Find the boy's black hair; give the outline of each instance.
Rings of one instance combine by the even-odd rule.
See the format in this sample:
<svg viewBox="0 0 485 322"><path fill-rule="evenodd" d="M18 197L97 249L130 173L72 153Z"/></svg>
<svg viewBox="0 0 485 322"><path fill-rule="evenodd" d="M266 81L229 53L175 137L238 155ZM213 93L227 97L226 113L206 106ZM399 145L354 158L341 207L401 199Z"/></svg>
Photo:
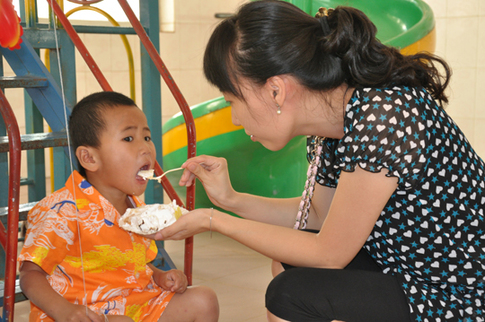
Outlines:
<svg viewBox="0 0 485 322"><path fill-rule="evenodd" d="M130 98L120 93L105 91L91 94L79 101L73 108L69 121L69 133L74 151L80 146L99 147L101 143L99 139L102 131L106 128L106 121L102 114L106 109L118 106L132 106L137 107L136 103ZM80 164L78 159L79 174L85 177L86 175L85 169Z"/></svg>

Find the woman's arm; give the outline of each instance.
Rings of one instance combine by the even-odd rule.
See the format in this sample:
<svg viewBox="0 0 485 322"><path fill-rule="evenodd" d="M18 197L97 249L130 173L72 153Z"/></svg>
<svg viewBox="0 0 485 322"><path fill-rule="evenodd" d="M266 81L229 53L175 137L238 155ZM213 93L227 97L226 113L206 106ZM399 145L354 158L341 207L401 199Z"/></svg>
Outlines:
<svg viewBox="0 0 485 322"><path fill-rule="evenodd" d="M104 318L98 315L84 306L71 303L56 292L47 281L47 274L36 264L25 260L20 267L20 285L23 292L30 301L41 309L50 317L57 321L70 321L91 322L89 321L103 322Z"/></svg>
<svg viewBox="0 0 485 322"><path fill-rule="evenodd" d="M292 228L295 223L295 219L299 208L301 197L283 199L262 197L243 193L238 193L238 201L233 203L233 207L224 208L227 210L237 214L242 217L248 219L281 226ZM335 192L335 189L316 184L307 224L307 229L320 229L326 217Z"/></svg>
<svg viewBox="0 0 485 322"><path fill-rule="evenodd" d="M161 239L182 239L197 233L208 230L210 224L212 230L219 232L275 260L284 262L296 266L334 268L343 268L352 260L361 248L370 234L382 210L397 187L397 178L385 177L385 171L378 173L371 173L357 167L354 172L342 172L327 216L318 234L307 233L288 228L237 218L214 210L212 220L208 219L212 211L205 209L196 210L182 217L174 224L157 233L157 237ZM319 197L315 194L314 199Z"/></svg>
<svg viewBox="0 0 485 322"><path fill-rule="evenodd" d="M191 186L197 177L203 185L206 192L212 202L216 205L228 211L235 213L244 218L280 226L291 227L294 225L296 216L301 199L300 197L280 199L257 196L245 193L239 193L233 189L229 178L226 159L221 158L217 158L209 156L201 156L190 159L181 166L187 169L182 176L179 185ZM320 186L317 184L315 188L315 196L319 195L317 203L313 201L308 221L308 228L319 229L328 211L335 189Z"/></svg>

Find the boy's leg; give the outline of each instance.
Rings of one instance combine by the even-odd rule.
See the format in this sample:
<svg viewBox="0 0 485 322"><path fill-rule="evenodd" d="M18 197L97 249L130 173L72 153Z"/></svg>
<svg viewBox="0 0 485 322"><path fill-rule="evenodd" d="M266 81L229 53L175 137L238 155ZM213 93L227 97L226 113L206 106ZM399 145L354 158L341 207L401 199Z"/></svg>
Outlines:
<svg viewBox="0 0 485 322"><path fill-rule="evenodd" d="M195 286L187 288L184 293L180 294L178 293L173 296L158 322L175 322L179 321L210 322L218 321L219 315L219 306L216 294L211 288L204 286Z"/></svg>

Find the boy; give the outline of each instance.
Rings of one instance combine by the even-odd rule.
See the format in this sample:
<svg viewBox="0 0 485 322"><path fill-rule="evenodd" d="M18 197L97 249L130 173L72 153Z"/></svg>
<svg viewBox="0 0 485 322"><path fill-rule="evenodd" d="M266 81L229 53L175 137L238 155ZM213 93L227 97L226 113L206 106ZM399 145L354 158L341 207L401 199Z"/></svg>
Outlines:
<svg viewBox="0 0 485 322"><path fill-rule="evenodd" d="M203 286L187 288L187 279L180 270L161 271L149 263L158 253L154 242L140 235L122 230L118 225L118 220L128 207L128 203L142 205L136 197L145 192L147 181L137 175L138 171L153 169L156 153L144 113L126 96L113 92L100 92L88 96L80 101L74 108L69 122L70 134L80 170L72 173L64 188L41 200L29 213L27 235L20 257L20 286L31 302L30 321L217 321L219 312L217 298L212 289Z"/></svg>

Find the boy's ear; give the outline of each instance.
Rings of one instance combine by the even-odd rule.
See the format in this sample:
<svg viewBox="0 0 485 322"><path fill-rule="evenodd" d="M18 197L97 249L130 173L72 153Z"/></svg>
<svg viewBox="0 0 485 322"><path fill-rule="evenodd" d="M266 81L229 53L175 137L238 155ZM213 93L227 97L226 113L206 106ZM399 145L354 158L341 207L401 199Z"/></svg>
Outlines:
<svg viewBox="0 0 485 322"><path fill-rule="evenodd" d="M76 156L79 161L80 165L86 170L91 172L95 172L99 167L99 162L96 149L92 147L83 146L79 146L76 150Z"/></svg>

